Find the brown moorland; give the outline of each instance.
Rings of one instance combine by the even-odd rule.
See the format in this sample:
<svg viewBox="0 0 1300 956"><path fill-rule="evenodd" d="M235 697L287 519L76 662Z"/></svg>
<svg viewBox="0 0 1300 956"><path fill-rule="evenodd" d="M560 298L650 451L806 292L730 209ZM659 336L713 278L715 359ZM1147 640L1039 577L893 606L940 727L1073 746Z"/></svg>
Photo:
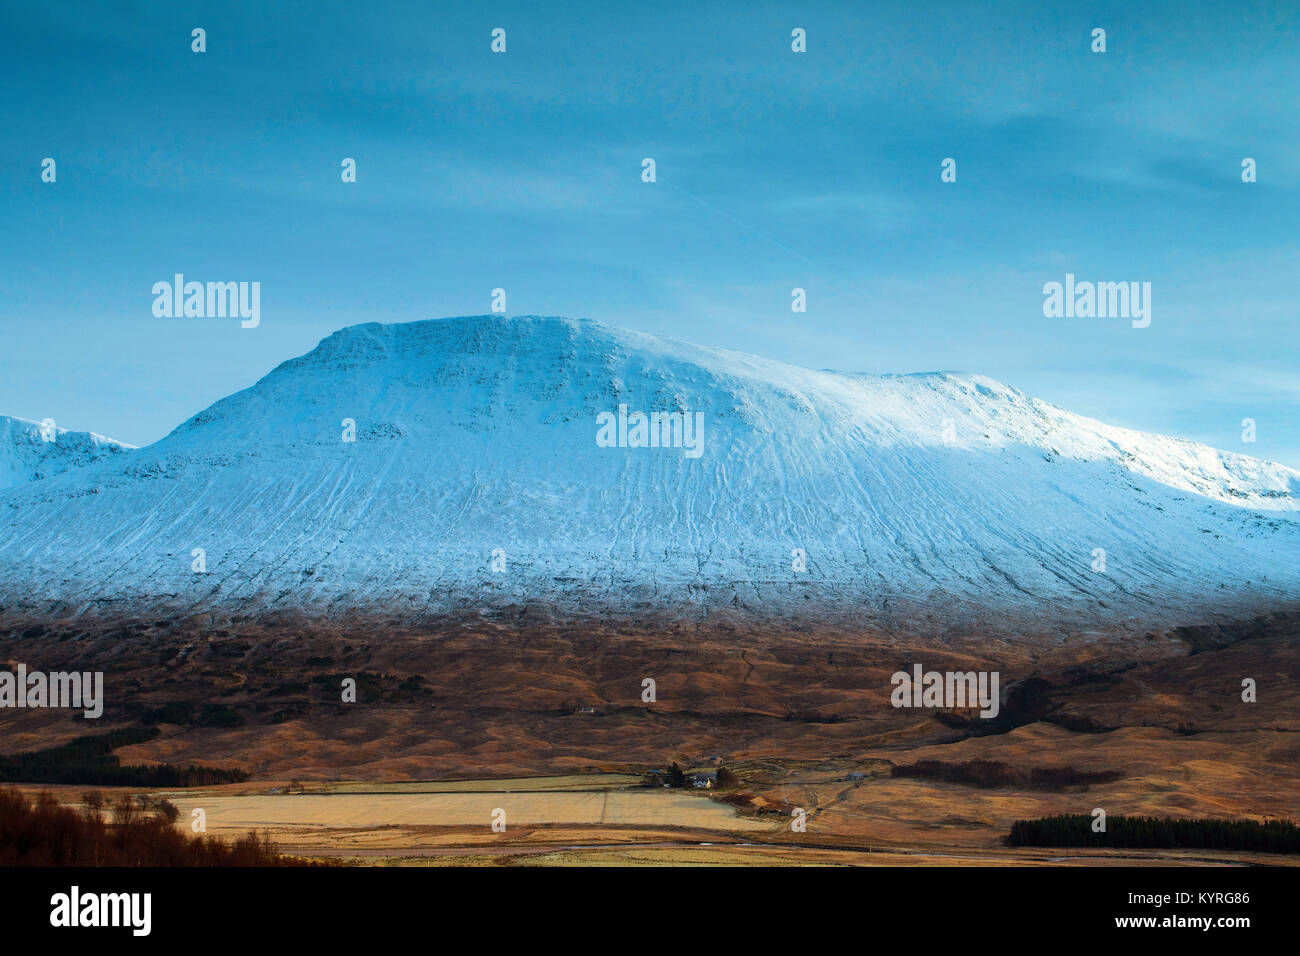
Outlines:
<svg viewBox="0 0 1300 956"><path fill-rule="evenodd" d="M362 801L314 806L294 795L292 809L233 803L226 822L233 832L264 823L287 849L369 860L589 862L605 853L622 862L694 862L702 854L776 862L882 862L890 854L913 861L1103 859L1109 855L1007 850L1001 842L1015 819L1106 809L1110 814L1263 819L1300 816L1300 695L1295 678L1300 618L1278 614L1232 627L1191 628L1119 638L1090 635L1007 637L953 634L943 641L825 629L763 633L727 625L638 627L469 617L423 626L367 621L45 622L0 620L0 664L47 670L104 670L107 700L104 718L90 723L53 709L0 711L0 753L17 754L123 726L157 725L160 736L116 751L123 763L192 763L249 770L250 782L202 792L209 801L284 800L266 793L297 779L309 791L341 787L340 781L426 781L424 791L455 780L622 771L633 778L674 759L690 769L728 765L741 779L729 792L668 795L728 810L725 818L684 805L646 804L631 789L615 798L633 809L603 818L588 811L611 777L575 784L574 814L541 802L523 811L506 839L484 839L481 807L429 795L401 810L371 795L338 793L320 799ZM915 662L930 670L997 670L1006 699L997 721L983 721L973 712L894 709L889 675ZM1050 790L983 786L890 775L893 765L992 761L1023 773L1056 767L1119 776L1104 784ZM1234 854L1167 852L1147 855L1167 862L1245 858ZM809 813L806 833L791 832L787 814L797 806ZM342 678L357 680L357 703L341 702ZM1257 703L1241 701L1242 679L1257 681ZM646 677L657 684L654 703L640 700ZM184 810L193 791L170 795ZM227 804L216 802L218 827Z"/></svg>

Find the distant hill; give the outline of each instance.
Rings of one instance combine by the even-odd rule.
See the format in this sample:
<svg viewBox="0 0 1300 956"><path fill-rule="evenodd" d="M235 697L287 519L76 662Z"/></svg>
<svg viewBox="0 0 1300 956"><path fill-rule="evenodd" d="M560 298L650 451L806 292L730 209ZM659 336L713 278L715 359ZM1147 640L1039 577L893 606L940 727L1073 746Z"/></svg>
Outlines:
<svg viewBox="0 0 1300 956"><path fill-rule="evenodd" d="M0 414L0 492L14 486L51 477L88 464L118 456L134 447L91 432L78 432Z"/></svg>

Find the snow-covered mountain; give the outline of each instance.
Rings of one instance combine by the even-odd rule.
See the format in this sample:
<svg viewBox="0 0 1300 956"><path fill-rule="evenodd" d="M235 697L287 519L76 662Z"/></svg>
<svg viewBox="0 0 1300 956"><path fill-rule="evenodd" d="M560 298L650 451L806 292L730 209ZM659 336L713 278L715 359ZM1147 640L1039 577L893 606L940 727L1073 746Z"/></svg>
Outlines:
<svg viewBox="0 0 1300 956"><path fill-rule="evenodd" d="M130 451L134 447L91 432L77 432L59 428L52 422L39 423L0 414L0 490L49 477Z"/></svg>
<svg viewBox="0 0 1300 956"><path fill-rule="evenodd" d="M950 374L879 376L820 371L561 318L487 316L345 328L145 448L0 494L0 605L65 610L198 608L247 613L275 607L325 613L372 610L391 618L512 604L624 616L725 614L791 621L834 619L925 631L966 624L1086 630L1210 621L1292 603L1300 592L1300 472L1173 438L1138 433L1077 416L981 376ZM698 458L682 448L610 447L598 438L598 415L634 411L701 413L703 429Z"/></svg>

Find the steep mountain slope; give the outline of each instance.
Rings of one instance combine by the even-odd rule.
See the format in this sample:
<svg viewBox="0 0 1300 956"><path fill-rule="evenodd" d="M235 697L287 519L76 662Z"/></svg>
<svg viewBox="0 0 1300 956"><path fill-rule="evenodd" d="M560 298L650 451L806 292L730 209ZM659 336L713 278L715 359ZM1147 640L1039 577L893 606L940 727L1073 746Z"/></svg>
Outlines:
<svg viewBox="0 0 1300 956"><path fill-rule="evenodd" d="M133 447L91 432L76 432L0 414L0 492L11 487L46 478L130 451Z"/></svg>
<svg viewBox="0 0 1300 956"><path fill-rule="evenodd" d="M799 622L833 618L897 628L940 631L951 625L1076 630L1198 622L1289 604L1300 592L1300 472L1172 438L1135 433L1076 416L986 378L963 375L870 376L815 371L566 319L473 317L346 328L121 462L103 462L0 497L0 605L47 608L209 608L237 614L296 607L322 614L371 609L394 618L513 602L618 616L726 614ZM702 413L704 437L698 458L681 448L601 447L596 415L627 410ZM194 572L195 549L203 549L206 573ZM346 418L355 421L355 442L345 441ZM797 548L806 554L806 570L795 570Z"/></svg>

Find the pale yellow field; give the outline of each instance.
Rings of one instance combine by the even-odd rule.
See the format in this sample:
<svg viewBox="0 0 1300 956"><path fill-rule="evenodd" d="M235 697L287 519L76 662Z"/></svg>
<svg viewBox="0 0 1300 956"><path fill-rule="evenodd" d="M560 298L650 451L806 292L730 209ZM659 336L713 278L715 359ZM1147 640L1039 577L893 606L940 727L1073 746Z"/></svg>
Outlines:
<svg viewBox="0 0 1300 956"><path fill-rule="evenodd" d="M408 793L562 791L566 790L579 791L608 790L640 786L642 778L636 775L612 773L588 774L464 780L369 782L334 782L309 785L306 789L313 793Z"/></svg>
<svg viewBox="0 0 1300 956"><path fill-rule="evenodd" d="M246 783L204 791L160 791L181 810L177 826L186 827L195 808L205 810L208 833L229 838L255 830L265 834L288 855L382 866L595 865L971 866L1229 866L1255 863L1296 865L1294 857L1210 850L1069 850L1004 847L1000 836L1012 819L1054 811L1065 801L1104 802L1130 812L1131 802L1109 785L1087 793L1051 794L990 791L916 779L872 777L854 783L838 782L806 765L798 776L789 776L768 790L769 804L808 807L807 831L793 833L786 814L738 814L731 805L696 792L608 788L634 779L605 774L381 785L361 782L320 783L312 793L269 793L260 785ZM80 804L82 789L68 786L49 788L67 803ZM498 807L506 812L506 832L492 831L492 814ZM128 791L108 791L109 802Z"/></svg>
<svg viewBox="0 0 1300 956"><path fill-rule="evenodd" d="M283 838L286 830L305 832L335 828L436 827L464 827L470 836L491 835L493 812L498 808L505 810L506 827L573 824L675 827L729 831L770 830L770 823L738 815L732 808L701 795L652 791L518 792L467 790L463 792L423 793L356 793L228 796L173 793L172 798L187 820L195 807L205 810L208 832L270 828Z"/></svg>

